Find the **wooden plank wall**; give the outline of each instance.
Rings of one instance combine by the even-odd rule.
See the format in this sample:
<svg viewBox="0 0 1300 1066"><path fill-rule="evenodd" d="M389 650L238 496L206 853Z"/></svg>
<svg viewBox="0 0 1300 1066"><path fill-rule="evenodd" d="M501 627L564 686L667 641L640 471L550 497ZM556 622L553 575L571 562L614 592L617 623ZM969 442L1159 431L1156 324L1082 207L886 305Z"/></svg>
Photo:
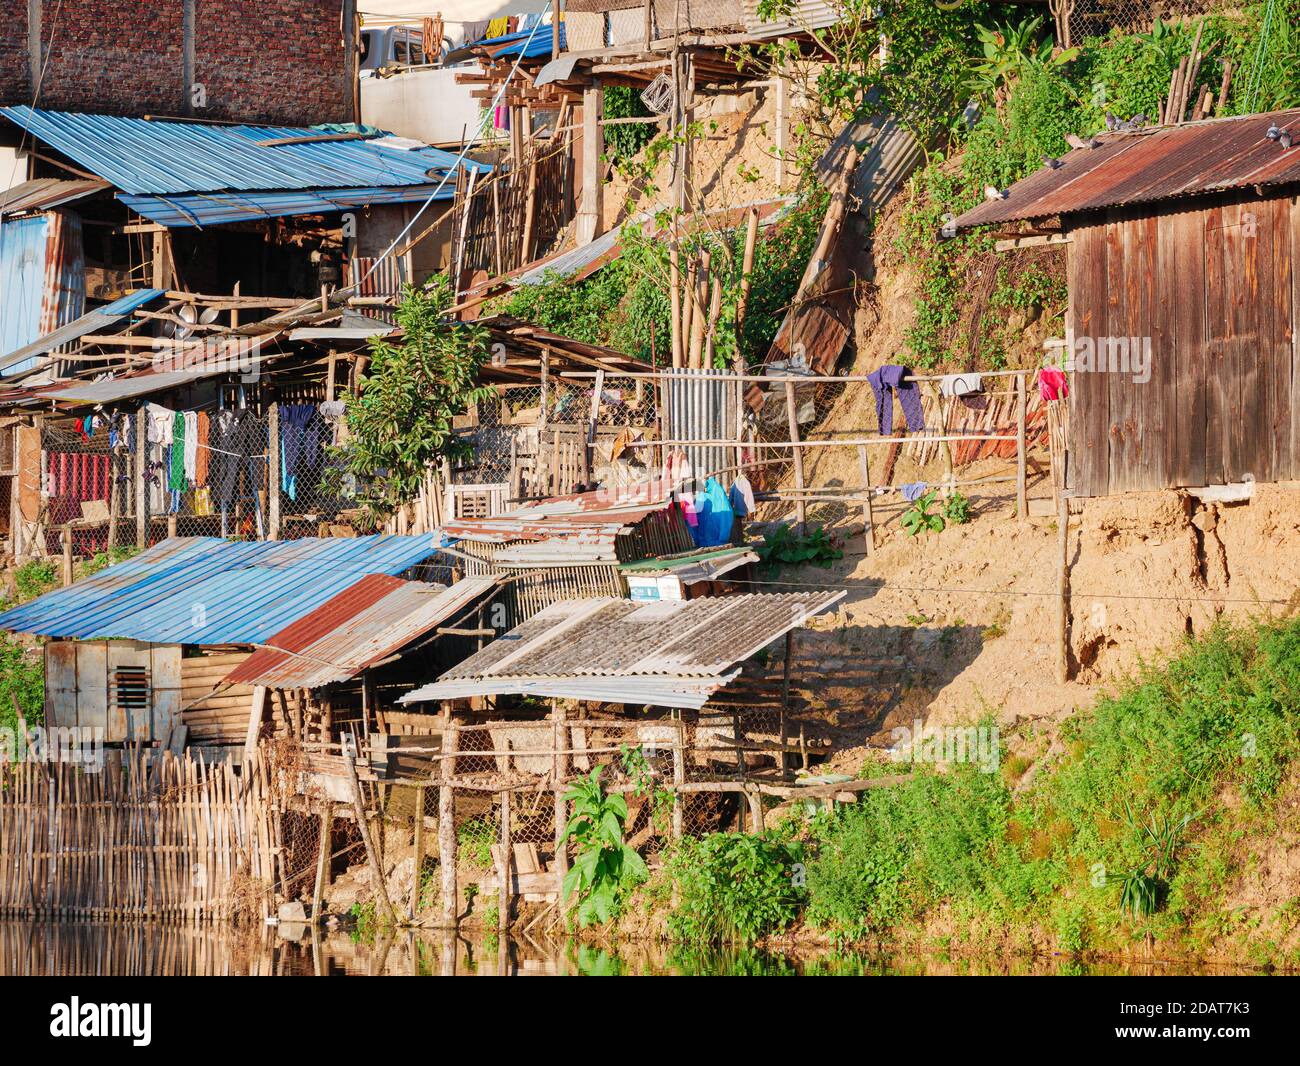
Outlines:
<svg viewBox="0 0 1300 1066"><path fill-rule="evenodd" d="M1275 481L1300 477L1300 418L1295 409L1294 382L1300 363L1294 336L1300 289L1293 263L1300 252L1300 207L1295 196L1238 195L1169 202L1155 207L1116 209L1082 218L1071 230L1068 276L1071 297L1067 321L1071 337L1093 339L1095 366L1107 364L1113 338L1151 339L1150 381L1135 383L1131 370L1083 373L1078 366L1071 376L1071 414L1067 483L1073 495L1092 496L1246 480Z"/></svg>

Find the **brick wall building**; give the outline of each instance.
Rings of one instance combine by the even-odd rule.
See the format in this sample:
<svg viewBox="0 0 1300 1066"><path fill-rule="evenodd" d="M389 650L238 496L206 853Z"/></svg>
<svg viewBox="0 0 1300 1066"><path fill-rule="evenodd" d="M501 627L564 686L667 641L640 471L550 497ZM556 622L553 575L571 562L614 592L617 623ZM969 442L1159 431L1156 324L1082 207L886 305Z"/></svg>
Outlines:
<svg viewBox="0 0 1300 1066"><path fill-rule="evenodd" d="M0 0L0 104L33 103L35 72L42 68L38 106L49 109L129 115L155 114L295 125L353 120L353 76L344 37L353 40L356 0L79 0Z"/></svg>

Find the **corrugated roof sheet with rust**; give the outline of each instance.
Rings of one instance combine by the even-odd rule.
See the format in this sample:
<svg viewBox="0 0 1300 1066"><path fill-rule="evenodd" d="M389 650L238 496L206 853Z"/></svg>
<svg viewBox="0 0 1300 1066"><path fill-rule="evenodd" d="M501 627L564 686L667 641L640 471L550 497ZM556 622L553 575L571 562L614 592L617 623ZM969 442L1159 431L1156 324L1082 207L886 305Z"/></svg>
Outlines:
<svg viewBox="0 0 1300 1066"><path fill-rule="evenodd" d="M1108 133L1097 135L1097 148L1076 148L1063 156L1057 169L1045 167L1011 186L1005 199L986 202L958 217L954 225L960 230L988 224L1047 217L1249 187L1271 187L1300 182L1300 108L1291 110L1159 127L1131 133ZM1286 150L1265 135L1271 124L1290 132L1297 146Z"/></svg>
<svg viewBox="0 0 1300 1066"><path fill-rule="evenodd" d="M169 538L134 557L0 615L0 628L62 638L130 638L148 642L203 645L263 643L297 619L309 613L368 574L399 574L436 553L433 535L409 536L384 535L352 538L307 538L289 541L248 542L206 538Z"/></svg>
<svg viewBox="0 0 1300 1066"><path fill-rule="evenodd" d="M266 640L267 647L254 653L224 678L229 683L261 685L271 688L313 688L354 677L363 670L387 658L492 591L498 583L492 578L470 577L450 586L402 580L388 575L369 575Z"/></svg>
<svg viewBox="0 0 1300 1066"><path fill-rule="evenodd" d="M645 603L609 598L555 603L426 686L405 695L400 702L411 703L489 694L516 693L698 709L717 690L738 676L738 664L844 597L842 591L763 594Z"/></svg>

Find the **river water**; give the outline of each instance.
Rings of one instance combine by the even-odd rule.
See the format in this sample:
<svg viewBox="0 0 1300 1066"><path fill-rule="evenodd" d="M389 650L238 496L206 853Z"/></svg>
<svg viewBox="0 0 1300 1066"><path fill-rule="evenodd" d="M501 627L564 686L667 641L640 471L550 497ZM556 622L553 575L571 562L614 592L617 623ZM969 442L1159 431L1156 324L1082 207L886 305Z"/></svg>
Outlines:
<svg viewBox="0 0 1300 1066"><path fill-rule="evenodd" d="M889 958L827 952L777 952L739 949L699 950L636 941L601 947L569 938L470 936L429 931L402 932L390 937L364 938L344 930L316 932L306 927L237 929L134 923L0 921L0 975L451 975L638 975L642 974L721 975L1055 974L1136 975L1237 972L1161 963L1082 963L1063 957L1003 959Z"/></svg>

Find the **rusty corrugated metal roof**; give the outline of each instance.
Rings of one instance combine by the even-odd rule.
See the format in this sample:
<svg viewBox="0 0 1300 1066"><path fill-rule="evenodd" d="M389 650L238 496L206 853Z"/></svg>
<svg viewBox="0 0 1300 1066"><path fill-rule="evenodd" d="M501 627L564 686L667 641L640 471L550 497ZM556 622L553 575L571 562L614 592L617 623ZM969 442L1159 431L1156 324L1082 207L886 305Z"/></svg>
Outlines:
<svg viewBox="0 0 1300 1066"><path fill-rule="evenodd" d="M491 591L497 585L493 578L471 577L449 586L402 580L384 574L368 575L265 641L268 646L256 652L227 675L225 682L280 688L313 688L347 679L396 652Z"/></svg>
<svg viewBox="0 0 1300 1066"><path fill-rule="evenodd" d="M1239 188L1275 186L1300 182L1300 108L1291 110L1159 127L1132 133L1111 133L1098 135L1099 147L1074 149L1064 156L1058 169L1044 168L1012 185L1005 199L986 202L960 216L955 223L958 229L1157 201ZM1265 134L1273 123L1290 133L1297 145L1287 151Z"/></svg>
<svg viewBox="0 0 1300 1066"><path fill-rule="evenodd" d="M18 184L0 193L0 215L45 210L76 200L111 187L108 182L98 179L76 179L38 178Z"/></svg>
<svg viewBox="0 0 1300 1066"><path fill-rule="evenodd" d="M547 608L429 684L402 697L404 704L485 694L522 693L662 706L701 707L716 690L737 677L738 665L765 646L840 600L847 593L840 591L765 594L642 603L612 598L559 602Z"/></svg>

